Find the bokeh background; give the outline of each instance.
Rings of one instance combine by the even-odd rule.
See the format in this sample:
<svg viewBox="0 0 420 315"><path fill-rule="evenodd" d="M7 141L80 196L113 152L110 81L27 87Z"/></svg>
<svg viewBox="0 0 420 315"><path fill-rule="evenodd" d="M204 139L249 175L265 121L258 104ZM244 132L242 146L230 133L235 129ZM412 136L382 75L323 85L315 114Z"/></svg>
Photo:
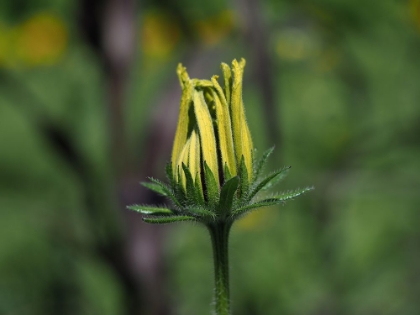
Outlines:
<svg viewBox="0 0 420 315"><path fill-rule="evenodd" d="M251 315L420 314L420 0L264 0L207 1L131 0L8 0L0 2L0 314L14 315L59 314L195 315L211 313L213 274L210 242L205 230L195 225L147 226L138 215L125 210L127 204L164 202L137 184L148 176L164 179L164 164L169 160L181 92L175 71L178 61L184 63L192 77L207 78L220 72L219 63L246 57L244 100L255 145L261 152L276 144L270 168L292 165L289 177L277 188L286 189L314 185L316 190L282 207L266 209L246 217L235 226L231 238L231 285L234 314Z"/></svg>

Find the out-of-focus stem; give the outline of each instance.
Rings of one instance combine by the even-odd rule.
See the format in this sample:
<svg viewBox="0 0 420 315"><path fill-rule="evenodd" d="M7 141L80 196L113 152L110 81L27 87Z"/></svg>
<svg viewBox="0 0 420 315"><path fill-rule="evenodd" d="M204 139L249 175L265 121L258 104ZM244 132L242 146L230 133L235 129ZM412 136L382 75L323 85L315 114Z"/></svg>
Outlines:
<svg viewBox="0 0 420 315"><path fill-rule="evenodd" d="M215 311L217 315L230 315L230 306L229 283L229 274L228 251L228 239L231 226L230 222L220 221L208 226L211 237L214 261L215 279Z"/></svg>

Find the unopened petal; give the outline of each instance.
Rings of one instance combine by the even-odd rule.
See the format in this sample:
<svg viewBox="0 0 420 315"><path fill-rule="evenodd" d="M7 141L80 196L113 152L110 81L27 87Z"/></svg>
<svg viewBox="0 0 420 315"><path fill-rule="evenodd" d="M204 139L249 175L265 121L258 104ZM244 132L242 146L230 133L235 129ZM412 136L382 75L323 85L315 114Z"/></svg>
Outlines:
<svg viewBox="0 0 420 315"><path fill-rule="evenodd" d="M249 179L252 177L252 155L253 147L252 140L247 122L246 120L245 111L242 98L242 89L243 75L245 64L245 60L241 59L240 63L235 60L232 62L233 80L231 98L231 112L233 136L237 166L243 156L246 168L247 168Z"/></svg>
<svg viewBox="0 0 420 315"><path fill-rule="evenodd" d="M217 76L213 76L212 81L214 86L213 93L213 98L215 102L216 112L217 125L219 140L219 146L221 154L222 161L222 165L227 165L229 172L230 176L236 176L237 173L232 132L232 128L228 104L222 89L219 84L217 80ZM229 179L227 175L225 173L225 180Z"/></svg>
<svg viewBox="0 0 420 315"><path fill-rule="evenodd" d="M172 168L175 175L177 172L176 166L181 152L187 140L188 134L188 128L190 121L188 113L191 104L193 87L189 79L187 81L188 76L185 71L183 72L179 72L180 80L183 87L177 127L173 146L171 159L172 163Z"/></svg>
<svg viewBox="0 0 420 315"><path fill-rule="evenodd" d="M194 94L193 98L194 102L194 109L199 131L203 160L205 161L212 172L217 182L219 182L218 169L217 153L215 136L214 132L212 119L207 105L204 99L203 92L201 91L194 90Z"/></svg>
<svg viewBox="0 0 420 315"><path fill-rule="evenodd" d="M188 165L189 161L189 153L190 149L191 139L189 139L184 146L180 154L177 162L176 169L177 169L175 177L178 182L181 181L181 182L185 192L186 190L186 178L185 173L183 169L182 164Z"/></svg>

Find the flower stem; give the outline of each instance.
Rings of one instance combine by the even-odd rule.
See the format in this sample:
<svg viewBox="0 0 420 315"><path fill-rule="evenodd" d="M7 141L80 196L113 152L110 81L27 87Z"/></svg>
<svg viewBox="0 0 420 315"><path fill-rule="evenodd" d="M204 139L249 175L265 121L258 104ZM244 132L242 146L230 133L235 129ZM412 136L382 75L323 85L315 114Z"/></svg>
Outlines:
<svg viewBox="0 0 420 315"><path fill-rule="evenodd" d="M215 311L217 315L230 315L229 279L228 249L228 239L231 226L231 222L219 221L208 226L211 237L213 250L215 277Z"/></svg>

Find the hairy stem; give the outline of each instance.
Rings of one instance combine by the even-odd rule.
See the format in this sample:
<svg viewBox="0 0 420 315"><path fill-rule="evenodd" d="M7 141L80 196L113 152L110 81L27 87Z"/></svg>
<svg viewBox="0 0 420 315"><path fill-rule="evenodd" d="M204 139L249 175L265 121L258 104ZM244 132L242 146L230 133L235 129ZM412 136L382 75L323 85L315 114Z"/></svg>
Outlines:
<svg viewBox="0 0 420 315"><path fill-rule="evenodd" d="M229 279L228 249L228 239L231 226L231 223L220 221L208 226L211 237L213 250L215 277L215 314L220 315L230 315Z"/></svg>

